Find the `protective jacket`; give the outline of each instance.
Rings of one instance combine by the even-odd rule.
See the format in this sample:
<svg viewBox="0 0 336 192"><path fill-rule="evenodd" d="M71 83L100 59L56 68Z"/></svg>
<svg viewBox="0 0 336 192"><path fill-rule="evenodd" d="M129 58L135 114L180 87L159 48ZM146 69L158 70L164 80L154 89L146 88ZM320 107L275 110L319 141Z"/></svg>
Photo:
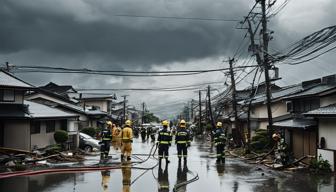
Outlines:
<svg viewBox="0 0 336 192"><path fill-rule="evenodd" d="M133 140L133 132L131 128L129 127L125 127L122 131L122 141L125 142L132 142Z"/></svg>
<svg viewBox="0 0 336 192"><path fill-rule="evenodd" d="M158 141L159 145L171 145L172 137L170 131L167 130L167 129L163 129L159 131L158 136Z"/></svg>
<svg viewBox="0 0 336 192"><path fill-rule="evenodd" d="M175 140L176 144L185 144L190 145L191 140L189 131L184 128L183 129L181 128L177 130L176 136Z"/></svg>
<svg viewBox="0 0 336 192"><path fill-rule="evenodd" d="M217 128L214 133L214 144L217 145L225 145L226 141L226 137L223 129L221 128Z"/></svg>

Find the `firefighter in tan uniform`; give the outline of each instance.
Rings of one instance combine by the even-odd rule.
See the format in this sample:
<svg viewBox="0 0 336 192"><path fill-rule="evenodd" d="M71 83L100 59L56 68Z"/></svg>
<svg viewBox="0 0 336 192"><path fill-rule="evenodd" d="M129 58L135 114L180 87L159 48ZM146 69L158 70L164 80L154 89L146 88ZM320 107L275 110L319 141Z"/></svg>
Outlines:
<svg viewBox="0 0 336 192"><path fill-rule="evenodd" d="M121 150L122 154L121 155L121 160L123 161L125 157L127 161L130 161L131 159L132 148L133 136L133 132L131 126L131 122L132 121L128 120L125 122L125 126L122 131L122 146Z"/></svg>
<svg viewBox="0 0 336 192"><path fill-rule="evenodd" d="M116 124L113 124L112 127L112 145L113 147L116 151L119 150L119 149L121 145L121 131L120 127L117 127Z"/></svg>

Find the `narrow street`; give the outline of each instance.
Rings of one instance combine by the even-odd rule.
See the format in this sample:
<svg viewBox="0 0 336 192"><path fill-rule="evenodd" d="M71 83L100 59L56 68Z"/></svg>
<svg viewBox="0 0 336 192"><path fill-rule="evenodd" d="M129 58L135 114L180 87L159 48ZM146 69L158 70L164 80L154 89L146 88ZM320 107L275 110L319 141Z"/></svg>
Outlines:
<svg viewBox="0 0 336 192"><path fill-rule="evenodd" d="M311 191L334 191L335 187L335 178L332 176L319 177L308 174L273 171L261 166L248 164L240 160L233 158L227 158L225 166L216 166L215 158L211 158L212 155L208 143L201 140L193 142L189 150L188 170L183 169L183 162L179 171L175 145L170 148L171 162L168 167L169 189L169 191L173 191L176 184L194 178L198 173L199 179L187 185L179 187L176 191L200 192L205 191L271 191L300 191L304 192ZM51 174L16 177L1 180L0 185L0 191L40 192L44 191L57 192L71 191L78 192L105 191L102 185L102 172ZM158 166L151 170L147 170L131 169L130 191L168 191L168 190L159 190L159 184L158 180L159 170ZM122 169L115 169L110 171L110 176L108 179L106 191L123 191L123 178ZM141 143L141 139L135 139L133 145L134 153L133 160L145 159L152 145L150 142ZM147 162L137 165L137 167L151 167L157 163L157 160L150 158ZM99 161L99 156L87 157L86 165L95 164ZM119 155L113 155L113 160L119 162ZM165 163L162 163L162 168L165 169ZM163 176L161 181L165 181L163 172Z"/></svg>

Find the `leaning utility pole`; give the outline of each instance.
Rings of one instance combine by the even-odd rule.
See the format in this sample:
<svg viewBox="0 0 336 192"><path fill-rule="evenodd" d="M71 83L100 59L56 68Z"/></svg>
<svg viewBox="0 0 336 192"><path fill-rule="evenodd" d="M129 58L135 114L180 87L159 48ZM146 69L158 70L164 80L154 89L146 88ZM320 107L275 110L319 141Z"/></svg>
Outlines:
<svg viewBox="0 0 336 192"><path fill-rule="evenodd" d="M263 44L263 64L265 76L266 94L267 103L268 123L268 132L270 140L271 141L272 141L273 125L272 113L271 106L271 95L270 84L269 73L270 65L269 67L268 48L268 44L269 38L267 30L267 26L266 9L266 5L265 1L267 0L260 0L261 5L262 9L262 31L261 29Z"/></svg>
<svg viewBox="0 0 336 192"><path fill-rule="evenodd" d="M200 134L203 134L202 121L202 107L201 94L201 90L199 90L199 130Z"/></svg>
<svg viewBox="0 0 336 192"><path fill-rule="evenodd" d="M234 116L234 122L233 124L236 131L237 136L236 141L239 141L240 144L242 140L242 134L239 128L238 127L238 118L237 109L236 92L236 86L234 74L233 70L233 66L234 58L229 58L230 75L231 79L232 98L232 105Z"/></svg>

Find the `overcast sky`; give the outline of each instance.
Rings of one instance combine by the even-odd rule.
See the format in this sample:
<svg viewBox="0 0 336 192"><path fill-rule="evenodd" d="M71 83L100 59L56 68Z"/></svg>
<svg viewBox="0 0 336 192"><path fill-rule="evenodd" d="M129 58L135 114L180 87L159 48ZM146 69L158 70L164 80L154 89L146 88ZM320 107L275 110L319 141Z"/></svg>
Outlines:
<svg viewBox="0 0 336 192"><path fill-rule="evenodd" d="M158 70L185 70L210 69L229 66L223 61L231 57L239 46L246 31L241 29L235 29L237 22L202 21L188 20L121 17L115 15L140 15L231 19L242 20L254 4L254 0L101 0L36 0L32 1L22 0L1 0L0 5L0 63L10 62L15 65L31 65L61 67L119 70L137 70L141 71ZM336 0L289 0L288 5L277 15L270 19L269 28L274 31L273 39L270 43L271 50L280 50L309 34L327 26L335 25ZM35 85L44 85L51 81L60 84L70 84L77 88L137 88L170 87L196 84L205 82L222 81L223 84L213 85L221 91L224 87L225 75L220 72L180 77L114 77L87 75L33 74L16 74L25 80ZM195 91L185 91L181 92L117 92L117 95L129 94L129 103L138 107L141 102L146 102L149 108L163 117L170 116L178 111L183 105L182 103L199 96ZM277 84L286 85L314 78L335 73L335 51L311 62L296 66L281 65L279 75L283 78ZM243 54L239 59L238 64L248 60L249 54ZM241 88L249 84L248 78L237 85ZM285 0L278 0L274 7L275 11ZM247 40L242 49L247 52Z"/></svg>

